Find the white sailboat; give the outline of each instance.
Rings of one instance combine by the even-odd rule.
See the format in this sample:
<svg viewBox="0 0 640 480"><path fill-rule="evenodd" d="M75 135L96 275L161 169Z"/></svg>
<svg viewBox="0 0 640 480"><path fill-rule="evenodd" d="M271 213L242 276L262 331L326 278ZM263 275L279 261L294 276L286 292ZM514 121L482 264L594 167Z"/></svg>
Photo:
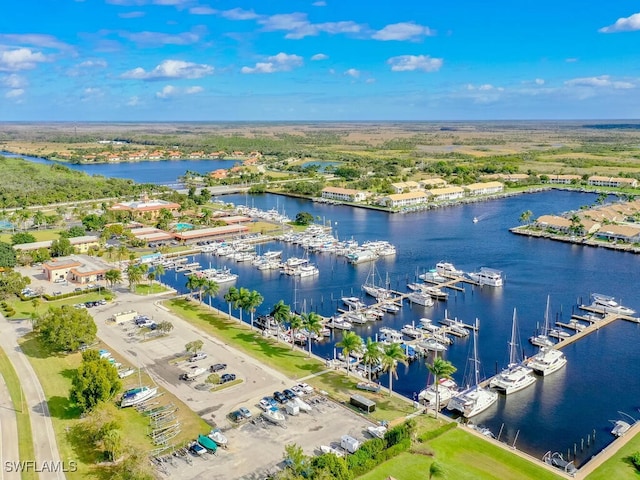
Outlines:
<svg viewBox="0 0 640 480"><path fill-rule="evenodd" d="M550 338L548 334L549 330L549 304L550 298L548 295L546 305L543 328L540 333L529 338L530 343L536 346L543 347L551 347L555 344Z"/></svg>
<svg viewBox="0 0 640 480"><path fill-rule="evenodd" d="M480 387L479 370L479 363L477 353L477 319L476 322L476 328L473 335L473 358L474 384L462 392L452 397L447 406L448 410L457 411L466 418L470 418L486 410L496 402L498 398L498 393L486 388Z"/></svg>
<svg viewBox="0 0 640 480"><path fill-rule="evenodd" d="M378 276L375 266L375 261L365 281L365 282L362 286L362 290L367 294L379 300L383 300L387 299L391 297L391 291L381 285L376 283Z"/></svg>
<svg viewBox="0 0 640 480"><path fill-rule="evenodd" d="M511 340L509 343L509 365L504 369L490 381L490 387L506 395L519 391L534 383L536 379L533 375L533 370L523 364L519 359L519 347L516 318L516 309L514 308L512 327Z"/></svg>

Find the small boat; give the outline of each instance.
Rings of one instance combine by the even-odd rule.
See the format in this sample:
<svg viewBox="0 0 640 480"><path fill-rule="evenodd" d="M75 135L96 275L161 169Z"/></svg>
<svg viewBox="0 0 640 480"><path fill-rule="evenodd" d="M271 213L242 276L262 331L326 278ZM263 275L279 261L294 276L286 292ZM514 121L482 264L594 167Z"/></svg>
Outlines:
<svg viewBox="0 0 640 480"><path fill-rule="evenodd" d="M324 454L333 454L337 456L337 457L341 457L345 456L343 452L330 446L322 445L320 447L320 451Z"/></svg>
<svg viewBox="0 0 640 480"><path fill-rule="evenodd" d="M379 307L382 311L389 313L396 313L400 311L400 307L396 304L390 301L387 301L380 304Z"/></svg>
<svg viewBox="0 0 640 480"><path fill-rule="evenodd" d="M548 295L546 306L544 319L544 323L542 329L540 333L529 338L529 342L535 346L548 348L553 347L554 343L549 336L549 303L550 299Z"/></svg>
<svg viewBox="0 0 640 480"><path fill-rule="evenodd" d="M441 261L436 264L436 272L441 275L447 277L445 276L456 277L460 277L464 275L464 272L455 268L453 264L447 262Z"/></svg>
<svg viewBox="0 0 640 480"><path fill-rule="evenodd" d="M423 330L416 327L414 326L416 325L406 324L408 325L404 325L401 329L401 333L405 335L414 339L422 338L424 334Z"/></svg>
<svg viewBox="0 0 640 480"><path fill-rule="evenodd" d="M422 403L426 404L432 408L434 408L437 401L439 401L439 407L442 408L447 405L452 396L456 394L458 390L457 385L453 379L441 378L438 380L437 392L435 383L423 390L418 394L418 398Z"/></svg>
<svg viewBox="0 0 640 480"><path fill-rule="evenodd" d="M503 279L502 274L500 271L485 267L483 267L477 272L472 272L468 274L469 278L477 283L481 286L485 285L495 287L502 287L504 282Z"/></svg>
<svg viewBox="0 0 640 480"><path fill-rule="evenodd" d="M620 305L613 297L605 295L595 293L591 295L593 302L591 307L601 309L605 312L609 313L613 313L625 315L632 315L636 313L633 309Z"/></svg>
<svg viewBox="0 0 640 480"><path fill-rule="evenodd" d="M123 408L136 405L145 401L156 395L158 387L141 386L141 387L134 388L126 391L123 395L121 400L120 407Z"/></svg>
<svg viewBox="0 0 640 480"><path fill-rule="evenodd" d="M219 446L225 448L227 448L228 444L228 440L226 436L222 433L220 429L216 428L211 430L211 431L208 435L208 437L212 440Z"/></svg>
<svg viewBox="0 0 640 480"><path fill-rule="evenodd" d="M203 435L199 435L196 441L210 453L215 453L218 447L217 443L208 436Z"/></svg>
<svg viewBox="0 0 640 480"><path fill-rule="evenodd" d="M421 348L429 351L442 352L447 350L447 347L433 338L428 338L421 341L416 345Z"/></svg>
<svg viewBox="0 0 640 480"><path fill-rule="evenodd" d="M387 427L382 425L378 426L371 426L367 427L367 432L372 436L375 438L384 439L384 437L387 431Z"/></svg>
<svg viewBox="0 0 640 480"><path fill-rule="evenodd" d="M478 223L478 221L479 221L477 217L473 217L473 223Z"/></svg>
<svg viewBox="0 0 640 480"><path fill-rule="evenodd" d="M309 413L312 409L311 405L303 400L299 397L298 398L297 396L290 400L292 404L296 405L299 409L300 410Z"/></svg>
<svg viewBox="0 0 640 480"><path fill-rule="evenodd" d="M271 407L271 408L261 413L262 417L268 421L274 424L279 425L283 425L285 421L285 417L283 413L276 407Z"/></svg>
<svg viewBox="0 0 640 480"><path fill-rule="evenodd" d="M614 426L611 432L615 437L620 437L627 433L631 428L631 424L623 420L617 420L614 422Z"/></svg>
<svg viewBox="0 0 640 480"><path fill-rule="evenodd" d="M327 327L335 329L346 330L351 330L353 326L353 324L345 319L346 318L338 317L332 317L330 321L326 324Z"/></svg>
<svg viewBox="0 0 640 480"><path fill-rule="evenodd" d="M366 303L365 305L358 297L342 297L341 299L343 303L353 308L357 309L366 307Z"/></svg>
<svg viewBox="0 0 640 480"><path fill-rule="evenodd" d="M575 475L578 471L573 462L570 462L564 459L561 453L548 451L543 457L543 461L547 464L559 469L566 473L570 475Z"/></svg>

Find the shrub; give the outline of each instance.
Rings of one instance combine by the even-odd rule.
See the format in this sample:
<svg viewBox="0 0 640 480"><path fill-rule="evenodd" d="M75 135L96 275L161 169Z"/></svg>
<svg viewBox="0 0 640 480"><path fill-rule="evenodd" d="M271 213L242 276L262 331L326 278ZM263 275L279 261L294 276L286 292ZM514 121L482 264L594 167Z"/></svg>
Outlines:
<svg viewBox="0 0 640 480"><path fill-rule="evenodd" d="M636 452L632 454L630 458L631 462L639 472L640 470L640 452Z"/></svg>

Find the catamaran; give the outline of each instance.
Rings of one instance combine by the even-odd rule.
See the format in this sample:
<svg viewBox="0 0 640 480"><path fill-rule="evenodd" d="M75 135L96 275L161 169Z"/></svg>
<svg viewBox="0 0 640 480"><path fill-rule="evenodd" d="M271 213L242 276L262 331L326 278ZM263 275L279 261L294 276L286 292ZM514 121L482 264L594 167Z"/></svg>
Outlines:
<svg viewBox="0 0 640 480"><path fill-rule="evenodd" d="M542 330L538 335L535 335L529 338L529 342L536 346L541 347L551 347L555 344L550 338L548 334L549 330L549 296L547 296L547 302L545 311L544 322Z"/></svg>

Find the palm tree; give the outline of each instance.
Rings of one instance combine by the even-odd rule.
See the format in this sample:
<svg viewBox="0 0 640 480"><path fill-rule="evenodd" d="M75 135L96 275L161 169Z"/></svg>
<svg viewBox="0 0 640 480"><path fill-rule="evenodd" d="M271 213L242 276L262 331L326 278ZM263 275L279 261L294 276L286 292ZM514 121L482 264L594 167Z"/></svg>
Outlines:
<svg viewBox="0 0 640 480"><path fill-rule="evenodd" d="M165 268L163 265L159 264L155 266L154 267L155 278L157 279L161 277L165 274Z"/></svg>
<svg viewBox="0 0 640 480"><path fill-rule="evenodd" d="M122 273L120 270L116 269L111 269L105 272L105 279L110 285L113 288L114 285L122 280Z"/></svg>
<svg viewBox="0 0 640 480"><path fill-rule="evenodd" d="M288 320L291 314L291 310L289 305L285 304L283 300L281 300L276 304L275 304L270 313L276 322L277 326L277 336L278 340L280 339L279 334L279 330L281 325Z"/></svg>
<svg viewBox="0 0 640 480"><path fill-rule="evenodd" d="M119 261L121 261L125 258L126 258L129 252L127 247L124 245L122 245L118 248L117 253L117 257Z"/></svg>
<svg viewBox="0 0 640 480"><path fill-rule="evenodd" d="M433 462L432 462L429 468L429 480L430 480L435 477L436 478L445 478L446 476L446 471L445 471L443 466L437 462L435 461Z"/></svg>
<svg viewBox="0 0 640 480"><path fill-rule="evenodd" d="M212 280L206 279L201 289L201 294L207 295L209 298L209 305L211 308L211 298L217 295L219 291L219 284Z"/></svg>
<svg viewBox="0 0 640 480"><path fill-rule="evenodd" d="M188 276L188 279L186 284L186 288L189 289L192 295L194 291L198 290L199 296L199 301L202 302L202 290L206 281L205 277L200 277L194 274Z"/></svg>
<svg viewBox="0 0 640 480"><path fill-rule="evenodd" d="M236 299L234 303L234 307L238 309L240 313L240 321L243 322L243 311L247 302L247 298L250 292L247 288L241 287L238 291Z"/></svg>
<svg viewBox="0 0 640 480"><path fill-rule="evenodd" d="M349 375L350 369L349 354L360 349L362 345L362 338L354 332L347 331L343 334L343 338L340 342L336 343L336 347L342 348L342 352L345 359L347 363L347 375Z"/></svg>
<svg viewBox="0 0 640 480"><path fill-rule="evenodd" d="M520 216L520 222L524 224L524 223L528 223L531 218L533 214L531 210L525 210Z"/></svg>
<svg viewBox="0 0 640 480"><path fill-rule="evenodd" d="M229 314L228 312L229 318L230 319L231 317L231 309L233 304L234 308L239 295L239 290L235 287L230 287L226 294L224 295L224 299L228 304Z"/></svg>
<svg viewBox="0 0 640 480"><path fill-rule="evenodd" d="M450 379L454 372L458 369L450 362L441 358L436 357L431 365L427 363L427 367L431 375L433 375L436 388L436 406L435 410L436 412L435 417L437 420L438 413L440 409L439 388L439 383L440 379Z"/></svg>
<svg viewBox="0 0 640 480"><path fill-rule="evenodd" d="M289 324L291 332L291 339L292 349L294 348L295 344L295 335L302 325L302 318L298 315L294 313L290 316L289 320Z"/></svg>
<svg viewBox="0 0 640 480"><path fill-rule="evenodd" d="M405 353L400 345L396 343L392 343L384 346L381 362L383 371L389 371L389 397L392 393L392 381L393 377L397 377L397 366L399 362L405 365L408 364Z"/></svg>
<svg viewBox="0 0 640 480"><path fill-rule="evenodd" d="M253 291L248 292L244 300L244 308L250 312L251 318L250 323L252 330L254 323L254 316L256 309L263 303L264 299L260 293L255 290L251 290Z"/></svg>
<svg viewBox="0 0 640 480"><path fill-rule="evenodd" d="M368 367L368 377L370 383L371 381L371 373L372 367L380 362L382 356L381 343L373 341L370 337L366 340L365 349L362 360Z"/></svg>
<svg viewBox="0 0 640 480"><path fill-rule="evenodd" d="M131 263L133 264L129 264L126 270L128 278L129 284L130 289L135 289L135 286L140 283L148 267L143 264L135 264Z"/></svg>
<svg viewBox="0 0 640 480"><path fill-rule="evenodd" d="M301 317L302 325L307 331L307 338L309 358L311 355L311 351L312 335L314 334L318 335L323 327L322 320L321 316L314 312L309 312L308 314L304 313Z"/></svg>

